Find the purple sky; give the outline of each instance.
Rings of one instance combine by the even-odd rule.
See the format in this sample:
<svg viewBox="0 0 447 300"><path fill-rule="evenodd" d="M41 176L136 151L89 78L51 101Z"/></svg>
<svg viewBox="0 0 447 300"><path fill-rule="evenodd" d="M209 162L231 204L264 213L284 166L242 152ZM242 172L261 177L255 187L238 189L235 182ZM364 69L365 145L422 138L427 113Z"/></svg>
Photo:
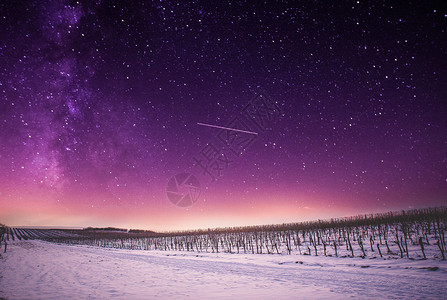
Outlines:
<svg viewBox="0 0 447 300"><path fill-rule="evenodd" d="M97 1L5 1L0 5L0 221L9 225L120 226L160 229L160 230L286 222L415 207L445 205L447 196L447 137L445 11L433 2L406 3L401 1L283 2L236 1L231 3L203 1L184 3L176 1ZM244 107L255 101L260 93L278 106L263 127L249 120L245 129L241 123L233 124L235 128L257 131L258 135L239 134L238 138L256 137L242 155L236 156L218 140L219 129L199 126L197 122L223 126L244 113ZM201 193L192 206L184 208L172 204L167 198L166 187L170 178L181 172L190 172L200 180ZM212 144L218 146L219 155L227 153L227 162L212 184L193 160Z"/></svg>

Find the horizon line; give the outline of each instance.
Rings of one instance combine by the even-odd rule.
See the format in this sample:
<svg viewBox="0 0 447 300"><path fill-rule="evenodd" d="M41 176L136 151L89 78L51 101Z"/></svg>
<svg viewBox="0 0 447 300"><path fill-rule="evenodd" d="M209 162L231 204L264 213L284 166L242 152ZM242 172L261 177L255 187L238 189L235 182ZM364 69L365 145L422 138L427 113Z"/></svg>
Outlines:
<svg viewBox="0 0 447 300"><path fill-rule="evenodd" d="M30 225L22 226L10 226L3 224L5 226L11 228L43 229L64 229L81 230L85 229L89 227L98 228L110 228L130 230L139 230L152 231L156 233L170 233L198 231L217 230L232 228L249 228L269 226L275 226L297 224L302 223L325 222L333 220L346 220L350 218L365 216L377 216L390 213L400 215L404 212L423 210L430 209L446 209L447 206L442 205L440 206L431 206L425 207L404 209L398 210L391 210L380 212L363 213L355 214L347 216L339 217L335 217L320 219L314 219L306 221L302 221L281 223L260 224L254 225L243 225L233 226L206 228L187 229L169 230L156 231L152 229L130 228L123 228L112 226L52 226L44 225L40 226L38 225L34 226Z"/></svg>

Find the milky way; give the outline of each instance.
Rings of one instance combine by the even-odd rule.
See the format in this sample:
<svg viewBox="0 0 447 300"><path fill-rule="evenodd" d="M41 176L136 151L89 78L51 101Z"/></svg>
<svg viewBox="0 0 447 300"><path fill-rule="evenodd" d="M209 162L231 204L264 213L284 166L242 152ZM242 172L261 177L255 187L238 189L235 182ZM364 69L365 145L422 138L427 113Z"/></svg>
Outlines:
<svg viewBox="0 0 447 300"><path fill-rule="evenodd" d="M292 2L237 1L229 3L156 1L150 2L99 1L3 1L0 6L0 221L9 225L120 226L162 229L173 229L289 222L302 220L445 204L447 195L447 136L445 10L433 4L394 1ZM200 178L202 191L196 203L186 208L175 206L166 198L166 186L171 177L184 171L202 175L193 158L218 137L219 129L201 126L196 123L226 126L260 93L269 97L281 112L240 156L235 155L225 170L213 183Z"/></svg>

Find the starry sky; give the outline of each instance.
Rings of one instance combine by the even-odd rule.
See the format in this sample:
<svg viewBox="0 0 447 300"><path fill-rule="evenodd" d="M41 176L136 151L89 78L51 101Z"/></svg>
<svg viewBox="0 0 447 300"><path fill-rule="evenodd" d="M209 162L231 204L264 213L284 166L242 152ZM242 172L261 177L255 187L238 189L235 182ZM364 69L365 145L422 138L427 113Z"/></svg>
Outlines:
<svg viewBox="0 0 447 300"><path fill-rule="evenodd" d="M411 208L445 205L447 198L446 9L434 2L416 1L168 1L1 1L0 6L0 222L13 226L107 226L167 230L291 222ZM192 206L177 207L167 198L166 189L171 177L182 172L194 174L200 182L200 196ZM259 95L277 108L262 127L234 122ZM251 138L251 144L236 156L227 145L219 144L218 136L236 132L203 126L198 123L255 131L258 135L238 133L240 142ZM194 160L210 150L217 149L221 159L227 152L228 159L213 181Z"/></svg>

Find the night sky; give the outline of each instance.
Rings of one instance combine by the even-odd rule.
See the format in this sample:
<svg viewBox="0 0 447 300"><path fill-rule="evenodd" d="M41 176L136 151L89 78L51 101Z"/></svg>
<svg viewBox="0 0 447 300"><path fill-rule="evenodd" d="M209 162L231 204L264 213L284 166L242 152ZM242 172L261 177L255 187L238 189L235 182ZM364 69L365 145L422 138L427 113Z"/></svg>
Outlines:
<svg viewBox="0 0 447 300"><path fill-rule="evenodd" d="M265 1L184 1L40 1L1 1L0 9L0 222L12 226L109 226L166 230L290 222L421 207L445 205L447 201L447 166L446 9L429 1ZM175 206L167 197L166 190L170 177L183 172L193 174L200 181L201 195L188 207ZM261 98L276 109L267 111L265 124L231 122L248 112L246 108ZM213 154L214 162L228 158L213 181L196 162L204 153ZM226 135L252 144L236 154L217 137ZM197 123L254 131L257 135L202 126Z"/></svg>

